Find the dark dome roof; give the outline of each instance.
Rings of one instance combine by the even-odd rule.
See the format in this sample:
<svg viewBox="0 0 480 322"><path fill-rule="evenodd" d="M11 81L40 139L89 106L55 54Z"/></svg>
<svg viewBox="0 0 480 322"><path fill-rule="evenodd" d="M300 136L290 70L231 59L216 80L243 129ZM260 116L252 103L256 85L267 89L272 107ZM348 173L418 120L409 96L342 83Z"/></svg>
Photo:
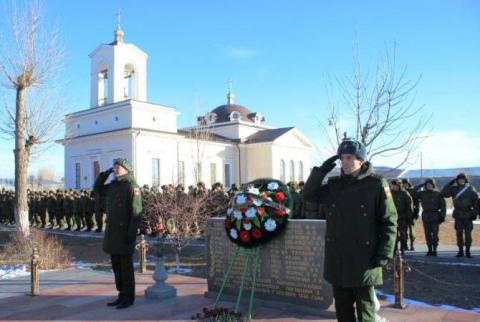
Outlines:
<svg viewBox="0 0 480 322"><path fill-rule="evenodd" d="M251 114L253 114L249 109L243 106L235 104L225 104L227 105L222 105L218 107L211 111L211 112L216 114L217 116L216 121L217 123L224 122L229 122L230 120L230 114L234 111L235 111L239 112L242 121L253 122L250 118Z"/></svg>

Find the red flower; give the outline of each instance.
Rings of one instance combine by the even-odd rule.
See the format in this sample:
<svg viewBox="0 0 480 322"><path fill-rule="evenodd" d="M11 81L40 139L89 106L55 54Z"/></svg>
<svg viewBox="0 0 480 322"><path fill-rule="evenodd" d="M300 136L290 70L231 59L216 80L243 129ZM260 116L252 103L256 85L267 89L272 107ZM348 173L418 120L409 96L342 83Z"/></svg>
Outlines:
<svg viewBox="0 0 480 322"><path fill-rule="evenodd" d="M261 207L260 206L257 210L257 213L261 216L263 216L265 213L265 208Z"/></svg>
<svg viewBox="0 0 480 322"><path fill-rule="evenodd" d="M250 233L246 231L242 231L241 233L240 231L240 239L245 243L246 243L250 242L251 236L250 238Z"/></svg>
<svg viewBox="0 0 480 322"><path fill-rule="evenodd" d="M268 198L268 194L266 192L262 192L261 194L261 198L264 200L266 200Z"/></svg>
<svg viewBox="0 0 480 322"><path fill-rule="evenodd" d="M278 192L274 194L275 199L278 201L283 201L285 198L285 194L282 192Z"/></svg>
<svg viewBox="0 0 480 322"><path fill-rule="evenodd" d="M243 218L243 224L247 224L246 225L250 224L250 220L249 220L245 218L244 220Z"/></svg>
<svg viewBox="0 0 480 322"><path fill-rule="evenodd" d="M230 218L226 218L228 219L225 219L224 224L227 229L228 229L232 228L233 224L231 219Z"/></svg>
<svg viewBox="0 0 480 322"><path fill-rule="evenodd" d="M275 212L276 215L282 217L286 215L286 212L284 210L280 209L276 209Z"/></svg>
<svg viewBox="0 0 480 322"><path fill-rule="evenodd" d="M260 230L256 228L255 227L252 231L252 235L255 239L259 239L262 237L262 233L261 230Z"/></svg>

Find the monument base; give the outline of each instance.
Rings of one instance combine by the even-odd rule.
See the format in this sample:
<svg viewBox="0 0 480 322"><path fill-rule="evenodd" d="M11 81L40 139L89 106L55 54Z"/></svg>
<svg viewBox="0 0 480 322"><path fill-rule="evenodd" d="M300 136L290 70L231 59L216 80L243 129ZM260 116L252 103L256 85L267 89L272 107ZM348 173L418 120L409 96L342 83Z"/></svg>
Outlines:
<svg viewBox="0 0 480 322"><path fill-rule="evenodd" d="M335 308L333 304L326 309L322 309L317 307L311 306L301 305L295 304L279 301L273 301L262 299L255 298L253 313L254 313L256 307L265 307L274 309L283 308L290 310L294 310L297 312L304 314L309 314L324 318L335 319L336 317L335 312ZM234 308L237 297L232 294L222 294L221 302L232 302L232 308ZM204 293L205 298L216 299L218 292L210 292L208 291ZM245 295L242 299L241 304L248 306L249 297ZM249 294L247 291L247 295Z"/></svg>
<svg viewBox="0 0 480 322"><path fill-rule="evenodd" d="M154 285L149 287L145 290L145 294L146 298L150 299L161 300L176 297L177 293L177 290L173 287L167 284L162 284L164 285Z"/></svg>

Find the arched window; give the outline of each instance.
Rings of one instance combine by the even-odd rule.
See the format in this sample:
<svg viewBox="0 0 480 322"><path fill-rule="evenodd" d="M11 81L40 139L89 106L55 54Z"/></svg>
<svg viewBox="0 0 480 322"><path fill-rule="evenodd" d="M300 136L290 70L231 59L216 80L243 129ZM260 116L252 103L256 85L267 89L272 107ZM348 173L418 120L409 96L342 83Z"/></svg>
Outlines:
<svg viewBox="0 0 480 322"><path fill-rule="evenodd" d="M286 170L285 167L285 162L282 158L280 161L280 180L283 182L285 182L286 175L285 170Z"/></svg>
<svg viewBox="0 0 480 322"><path fill-rule="evenodd" d="M293 160L291 160L290 163L290 174L289 181L295 181L295 165Z"/></svg>
<svg viewBox="0 0 480 322"><path fill-rule="evenodd" d="M134 66L130 64L126 64L128 65L125 65L124 74L124 96L125 100L135 98L134 93Z"/></svg>
<svg viewBox="0 0 480 322"><path fill-rule="evenodd" d="M299 161L299 175L298 180L299 182L304 180L304 176L303 172L304 172L303 162L301 161Z"/></svg>
<svg viewBox="0 0 480 322"><path fill-rule="evenodd" d="M102 106L107 104L108 97L109 93L108 70L106 68L101 70L98 74L98 106Z"/></svg>

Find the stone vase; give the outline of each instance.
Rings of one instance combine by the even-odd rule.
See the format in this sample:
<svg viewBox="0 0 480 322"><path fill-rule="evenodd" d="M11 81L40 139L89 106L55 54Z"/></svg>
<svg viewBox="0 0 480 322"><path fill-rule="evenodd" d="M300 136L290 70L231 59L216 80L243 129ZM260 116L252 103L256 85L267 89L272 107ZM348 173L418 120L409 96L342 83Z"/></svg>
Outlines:
<svg viewBox="0 0 480 322"><path fill-rule="evenodd" d="M155 270L152 277L155 282L152 286L150 286L145 290L145 294L146 298L151 299L160 300L169 298L176 297L177 293L176 288L164 282L169 277L165 269L164 262L165 258L162 256L159 257L157 257Z"/></svg>

